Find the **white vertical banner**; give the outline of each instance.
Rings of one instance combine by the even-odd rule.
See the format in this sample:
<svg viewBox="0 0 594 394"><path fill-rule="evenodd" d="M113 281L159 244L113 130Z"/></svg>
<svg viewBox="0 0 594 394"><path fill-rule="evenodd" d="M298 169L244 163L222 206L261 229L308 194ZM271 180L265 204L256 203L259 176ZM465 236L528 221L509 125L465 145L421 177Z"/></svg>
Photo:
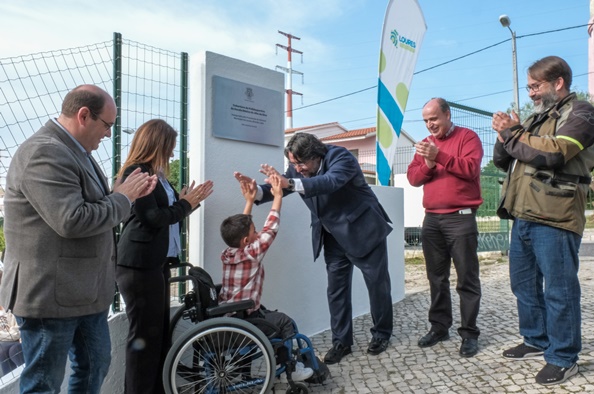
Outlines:
<svg viewBox="0 0 594 394"><path fill-rule="evenodd" d="M378 185L389 185L396 146L399 137L414 70L423 38L426 31L426 25L422 11L416 0L390 0L387 7L382 33L379 66L376 147L377 154L376 158Z"/></svg>

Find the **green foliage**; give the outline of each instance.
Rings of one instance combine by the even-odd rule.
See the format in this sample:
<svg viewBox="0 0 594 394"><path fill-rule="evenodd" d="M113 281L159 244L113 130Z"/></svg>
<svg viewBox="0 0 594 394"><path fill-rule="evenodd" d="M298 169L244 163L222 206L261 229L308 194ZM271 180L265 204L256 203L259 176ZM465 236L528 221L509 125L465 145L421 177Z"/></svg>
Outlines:
<svg viewBox="0 0 594 394"><path fill-rule="evenodd" d="M481 175L498 176L505 176L505 173L499 169L495 166L493 160L490 160L481 170Z"/></svg>
<svg viewBox="0 0 594 394"><path fill-rule="evenodd" d="M5 239L3 229L3 227L0 227L0 252L4 250L5 250L6 245L5 244Z"/></svg>
<svg viewBox="0 0 594 394"><path fill-rule="evenodd" d="M506 174L495 166L492 159L481 170L480 182L481 184L481 192L483 199L483 203L477 212L477 216L482 217L487 217L496 216L496 210L499 202L501 185L500 183L504 178Z"/></svg>
<svg viewBox="0 0 594 394"><path fill-rule="evenodd" d="M173 160L170 164L170 173L168 178L169 182L173 185L176 190L180 189L180 159L175 159L177 160Z"/></svg>

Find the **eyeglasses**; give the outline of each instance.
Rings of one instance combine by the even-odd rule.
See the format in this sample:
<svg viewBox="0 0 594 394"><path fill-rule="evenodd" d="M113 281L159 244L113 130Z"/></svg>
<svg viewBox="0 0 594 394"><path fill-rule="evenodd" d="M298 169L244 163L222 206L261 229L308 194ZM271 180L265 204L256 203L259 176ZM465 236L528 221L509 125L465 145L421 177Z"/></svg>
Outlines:
<svg viewBox="0 0 594 394"><path fill-rule="evenodd" d="M290 162L290 165L297 169L302 169L306 167L308 167L307 166L306 162Z"/></svg>
<svg viewBox="0 0 594 394"><path fill-rule="evenodd" d="M532 92L530 91L539 92L540 87L544 84L548 82L549 81L543 81L545 82L541 82L530 85L528 85L525 87L528 93Z"/></svg>
<svg viewBox="0 0 594 394"><path fill-rule="evenodd" d="M105 127L105 130L107 130L113 127L113 124L111 124L103 120L100 116L89 109L90 113L96 118L97 118L102 121Z"/></svg>

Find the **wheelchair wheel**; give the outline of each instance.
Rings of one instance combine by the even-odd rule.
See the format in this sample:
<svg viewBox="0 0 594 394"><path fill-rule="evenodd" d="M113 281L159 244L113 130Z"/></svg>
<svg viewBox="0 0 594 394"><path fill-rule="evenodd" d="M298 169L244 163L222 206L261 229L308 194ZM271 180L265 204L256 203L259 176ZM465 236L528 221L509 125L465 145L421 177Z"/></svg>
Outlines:
<svg viewBox="0 0 594 394"><path fill-rule="evenodd" d="M309 392L306 384L300 382L296 382L295 384L294 382L294 387L290 387L286 390L286 394L308 394Z"/></svg>
<svg viewBox="0 0 594 394"><path fill-rule="evenodd" d="M163 377L164 387L167 394L183 394L206 393L215 394L231 392L246 393L268 393L274 382L275 372L275 360L271 344L266 336L252 324L236 318L220 317L203 321L177 339L168 353L164 364Z"/></svg>
<svg viewBox="0 0 594 394"><path fill-rule="evenodd" d="M181 304L175 311L170 321L169 331L169 335L171 339L171 343L174 343L185 333L197 325L189 319L184 319L183 315L186 310L185 305Z"/></svg>

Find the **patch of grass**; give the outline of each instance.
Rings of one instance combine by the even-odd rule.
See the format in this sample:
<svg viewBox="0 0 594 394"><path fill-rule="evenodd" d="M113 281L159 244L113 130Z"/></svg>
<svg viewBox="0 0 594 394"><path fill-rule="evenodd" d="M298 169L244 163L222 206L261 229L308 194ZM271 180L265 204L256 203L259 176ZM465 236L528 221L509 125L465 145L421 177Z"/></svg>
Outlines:
<svg viewBox="0 0 594 394"><path fill-rule="evenodd" d="M405 258L405 265L423 265L425 264L425 260L423 256L421 255L419 256L417 256Z"/></svg>
<svg viewBox="0 0 594 394"><path fill-rule="evenodd" d="M594 228L594 215L589 215L591 216L586 216L586 222L585 227L588 228Z"/></svg>
<svg viewBox="0 0 594 394"><path fill-rule="evenodd" d="M499 264L507 262L507 258L502 256L493 258L494 257L484 257L479 255L479 260L480 264L488 265L495 264ZM405 257L405 265L425 265L425 261L424 256L421 254L417 256Z"/></svg>

